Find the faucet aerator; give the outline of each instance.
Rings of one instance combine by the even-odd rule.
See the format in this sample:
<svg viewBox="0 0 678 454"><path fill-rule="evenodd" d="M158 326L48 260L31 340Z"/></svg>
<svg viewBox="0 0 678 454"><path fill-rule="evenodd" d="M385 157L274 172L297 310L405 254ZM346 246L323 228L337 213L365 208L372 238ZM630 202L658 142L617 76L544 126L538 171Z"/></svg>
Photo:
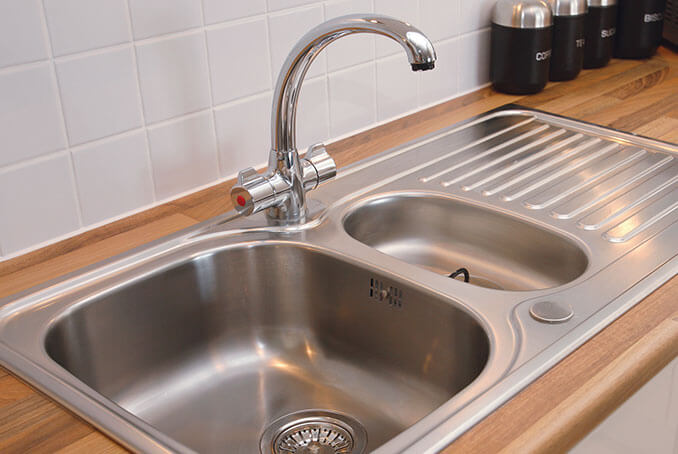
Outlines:
<svg viewBox="0 0 678 454"><path fill-rule="evenodd" d="M424 71L433 70L435 67L435 62L431 61L432 62L418 63L413 63L411 64L412 70L416 72L419 71Z"/></svg>

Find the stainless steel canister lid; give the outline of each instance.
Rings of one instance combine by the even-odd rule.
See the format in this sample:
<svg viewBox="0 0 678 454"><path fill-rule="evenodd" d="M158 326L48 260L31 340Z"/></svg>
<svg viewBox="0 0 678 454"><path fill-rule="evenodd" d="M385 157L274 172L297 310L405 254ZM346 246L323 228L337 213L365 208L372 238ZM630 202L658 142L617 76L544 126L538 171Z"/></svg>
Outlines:
<svg viewBox="0 0 678 454"><path fill-rule="evenodd" d="M493 23L506 27L526 29L536 29L550 27L552 24L552 13L550 5L542 0L498 0L494 7L493 18Z"/></svg>
<svg viewBox="0 0 678 454"><path fill-rule="evenodd" d="M548 0L551 6L552 10L554 16L576 16L586 14L588 10L587 0Z"/></svg>
<svg viewBox="0 0 678 454"><path fill-rule="evenodd" d="M617 0L588 0L588 6L591 7L604 7L613 6L617 4Z"/></svg>

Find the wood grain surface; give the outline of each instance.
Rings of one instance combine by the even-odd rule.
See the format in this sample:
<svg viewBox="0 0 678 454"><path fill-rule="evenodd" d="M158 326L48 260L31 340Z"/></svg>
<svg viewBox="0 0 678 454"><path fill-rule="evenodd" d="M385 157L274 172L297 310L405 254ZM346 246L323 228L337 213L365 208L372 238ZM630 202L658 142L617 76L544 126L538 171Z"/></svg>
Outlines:
<svg viewBox="0 0 678 454"><path fill-rule="evenodd" d="M678 309L678 277L674 278L629 311L448 447L445 453L562 452L575 443L644 383L676 354L676 313ZM662 47L657 56L645 61L614 60L604 69L584 71L576 81L549 84L542 93L526 97L504 95L487 88L400 119L330 145L328 149L340 167L486 111L512 102L674 143L678 141L678 56ZM19 257L0 263L0 296L9 295L78 269L230 210L229 190L233 182L229 181ZM0 453L118 453L126 450L89 425L0 367Z"/></svg>
<svg viewBox="0 0 678 454"><path fill-rule="evenodd" d="M615 408L668 364L678 355L678 313L674 313L670 318L663 321L573 392L570 396L560 402L520 435L502 449L501 453L520 453L525 452L545 454L562 451L572 446L574 442L583 437L606 415L610 408Z"/></svg>

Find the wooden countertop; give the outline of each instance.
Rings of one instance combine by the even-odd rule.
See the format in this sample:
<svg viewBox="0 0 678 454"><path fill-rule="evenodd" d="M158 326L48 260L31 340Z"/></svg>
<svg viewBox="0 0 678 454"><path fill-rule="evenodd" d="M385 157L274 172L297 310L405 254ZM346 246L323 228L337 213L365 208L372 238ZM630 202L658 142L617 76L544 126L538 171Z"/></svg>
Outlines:
<svg viewBox="0 0 678 454"><path fill-rule="evenodd" d="M673 358L678 352L678 276L668 282L448 447L445 453L518 452L560 452L571 446ZM662 47L655 58L645 61L614 60L607 68L586 71L575 81L551 84L540 94L524 97L499 94L488 88L409 116L335 143L328 148L340 167L478 114L511 102L671 142L678 143L678 55ZM25 255L0 263L0 297L6 296L91 264L230 210L229 191L232 182L226 182ZM114 453L128 451L77 417L0 367L0 452L7 453Z"/></svg>

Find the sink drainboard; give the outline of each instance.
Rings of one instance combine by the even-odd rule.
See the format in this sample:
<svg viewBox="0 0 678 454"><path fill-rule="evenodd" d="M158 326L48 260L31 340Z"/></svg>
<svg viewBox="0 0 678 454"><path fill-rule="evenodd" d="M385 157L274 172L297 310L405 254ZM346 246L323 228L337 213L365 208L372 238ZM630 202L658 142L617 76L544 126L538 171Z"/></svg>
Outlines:
<svg viewBox="0 0 678 454"><path fill-rule="evenodd" d="M421 173L419 181L425 185L441 188L457 188L463 193L475 193L482 199L492 198L502 204L514 202L522 204L528 211L547 211L552 218L558 221L576 221L579 229L590 231L602 231L602 238L613 243L625 243L678 210L678 204L673 191L678 185L678 163L671 154L612 137L597 136L578 131L566 124L530 117L444 155L447 160L432 166Z"/></svg>

